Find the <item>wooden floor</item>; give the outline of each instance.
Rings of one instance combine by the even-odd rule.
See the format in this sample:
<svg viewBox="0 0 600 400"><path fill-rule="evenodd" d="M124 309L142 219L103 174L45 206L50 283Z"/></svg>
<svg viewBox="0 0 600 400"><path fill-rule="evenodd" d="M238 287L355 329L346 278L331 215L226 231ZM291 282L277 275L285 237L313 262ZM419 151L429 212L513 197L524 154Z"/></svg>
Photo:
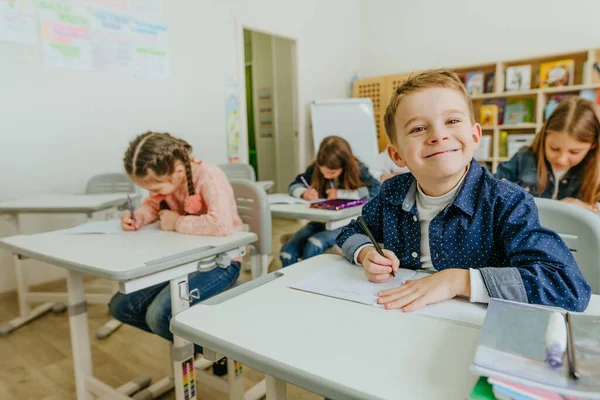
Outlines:
<svg viewBox="0 0 600 400"><path fill-rule="evenodd" d="M54 400L75 399L75 390L68 319L66 314L49 314L45 315L5 337L0 337L0 400ZM108 384L116 387L136 376L149 376L155 381L167 375L170 367L168 343L161 338L129 326L123 326L109 338L100 341L95 338L95 331L109 319L106 306L90 304L88 310L90 334L93 361L94 375ZM281 246L279 242L281 234L293 232L299 228L299 224L291 221L273 220L273 244L274 260L269 269L273 270L281 267L277 254ZM0 299L0 322L16 317L18 308L16 296ZM297 400L322 399L322 397L288 384L288 398ZM198 399L228 399L225 394L199 385L197 389ZM262 379L264 375L244 365L245 386L249 388ZM64 281L45 285L38 289L61 291L67 290ZM159 398L162 399L176 399L173 391Z"/></svg>

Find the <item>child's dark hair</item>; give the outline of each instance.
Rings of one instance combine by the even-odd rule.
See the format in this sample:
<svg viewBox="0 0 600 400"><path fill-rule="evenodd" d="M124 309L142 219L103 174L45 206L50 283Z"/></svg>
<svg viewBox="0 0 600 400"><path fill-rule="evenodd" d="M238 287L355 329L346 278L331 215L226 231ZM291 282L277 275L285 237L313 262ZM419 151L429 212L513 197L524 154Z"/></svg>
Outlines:
<svg viewBox="0 0 600 400"><path fill-rule="evenodd" d="M176 138L167 133L149 132L151 131L139 135L131 142L124 156L124 169L130 177L146 178L151 170L157 178L173 174L175 167L176 161L182 162L185 167L187 182L189 196L193 196L195 192L189 155L192 153L192 146L184 140Z"/></svg>
<svg viewBox="0 0 600 400"><path fill-rule="evenodd" d="M343 169L343 173L340 177L340 189L353 190L367 185L360 180L360 171L359 162L354 156L352 152L351 147L345 139L337 136L328 136L322 141L314 164L314 170L311 183L320 196L325 196L326 191L325 178L318 167L325 167L332 170Z"/></svg>

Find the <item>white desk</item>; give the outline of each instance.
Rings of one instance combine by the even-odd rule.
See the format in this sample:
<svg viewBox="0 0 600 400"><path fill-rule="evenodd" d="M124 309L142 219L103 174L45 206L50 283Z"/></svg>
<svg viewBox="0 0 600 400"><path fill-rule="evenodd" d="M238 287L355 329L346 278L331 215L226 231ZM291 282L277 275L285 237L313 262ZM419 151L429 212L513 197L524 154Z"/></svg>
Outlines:
<svg viewBox="0 0 600 400"><path fill-rule="evenodd" d="M265 192L266 192L271 189L274 185L274 181L268 180L266 181L256 181L257 184L265 190Z"/></svg>
<svg viewBox="0 0 600 400"><path fill-rule="evenodd" d="M115 193L114 194L74 195L40 195L26 197L0 202L0 214L10 215L14 236L21 233L19 218L19 214L85 214L88 219L92 219L94 213L107 210L127 204L127 193ZM34 319L44 314L54 307L57 302L66 302L67 298L66 293L33 292L29 290L27 280L20 259L15 258L14 266L16 275L19 310L20 316L0 326L0 335L6 335ZM87 294L87 301L94 303L106 303L113 294ZM44 303L31 310L31 303L40 303ZM129 195L135 200L140 195L133 193Z"/></svg>
<svg viewBox="0 0 600 400"><path fill-rule="evenodd" d="M291 289L288 285L320 270L340 258L334 255L321 255L272 273L217 296L177 315L171 322L171 331L178 335L221 354L235 359L267 374L267 397L271 399L285 399L285 381L322 395L336 399L463 399L472 389L477 378L471 374L470 368L479 336L479 328L421 315L386 310ZM600 313L600 296L594 296L593 303L586 312Z"/></svg>
<svg viewBox="0 0 600 400"><path fill-rule="evenodd" d="M76 386L78 400L91 399L95 396L116 399L127 399L132 392L141 387L129 382L116 390L93 377L87 318L87 304L84 297L83 274L88 274L120 282L120 292L129 293L162 282L170 282L173 314L187 308L190 294L187 287L187 275L198 270L198 260L208 260L231 250L243 253L243 246L258 240L254 233L241 232L225 237L202 237L155 230L102 235L71 235L55 232L15 236L0 240L0 246L22 257L28 257L53 264L67 269L68 305ZM193 371L193 345L185 340L175 336L173 350L175 377L163 379L146 390L155 394L163 393L175 385L177 399L181 400L195 397L185 397L182 368L186 366L188 374Z"/></svg>
<svg viewBox="0 0 600 400"><path fill-rule="evenodd" d="M272 216L276 217L294 219L305 219L317 222L326 223L326 230L333 230L347 225L353 219L360 215L362 211L362 206L351 207L339 211L310 208L310 204L271 204L270 208Z"/></svg>

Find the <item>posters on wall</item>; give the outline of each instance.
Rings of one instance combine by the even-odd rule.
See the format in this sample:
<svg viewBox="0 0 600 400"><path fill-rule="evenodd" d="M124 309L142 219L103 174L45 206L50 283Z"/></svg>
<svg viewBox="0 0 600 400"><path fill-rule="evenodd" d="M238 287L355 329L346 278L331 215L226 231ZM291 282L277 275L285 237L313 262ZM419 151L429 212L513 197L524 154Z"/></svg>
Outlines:
<svg viewBox="0 0 600 400"><path fill-rule="evenodd" d="M96 70L113 72L130 76L155 77L170 77L168 38L168 31L163 21L163 0L34 0L8 0L0 0L0 41L33 44L40 42L45 66L82 70Z"/></svg>
<svg viewBox="0 0 600 400"><path fill-rule="evenodd" d="M239 142L240 128L241 124L240 113L239 86L238 81L230 75L225 75L225 119L228 147L228 154L229 162L235 163L240 161Z"/></svg>
<svg viewBox="0 0 600 400"><path fill-rule="evenodd" d="M28 44L36 44L38 35L35 13L34 0L0 0L0 42L10 42Z"/></svg>

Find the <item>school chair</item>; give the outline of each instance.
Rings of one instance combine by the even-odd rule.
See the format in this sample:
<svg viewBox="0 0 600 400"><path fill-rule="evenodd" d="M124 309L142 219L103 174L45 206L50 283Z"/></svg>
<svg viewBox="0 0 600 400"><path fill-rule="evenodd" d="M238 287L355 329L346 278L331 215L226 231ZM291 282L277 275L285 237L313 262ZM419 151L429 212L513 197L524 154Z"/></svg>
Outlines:
<svg viewBox="0 0 600 400"><path fill-rule="evenodd" d="M534 198L538 208L540 221L543 226L558 233L570 249L584 277L591 287L593 294L600 294L600 217L581 207L560 201L542 198Z"/></svg>
<svg viewBox="0 0 600 400"><path fill-rule="evenodd" d="M128 176L118 173L107 173L94 176L87 182L85 192L87 194L99 194L122 193L138 193L138 189ZM103 339L109 336L122 325L119 321L112 319L96 331L96 337L99 339ZM110 289L113 294L118 290L118 282L113 282ZM120 217L117 212L117 215L106 215L107 219ZM105 287L105 285L98 285L101 287ZM138 203L134 206L137 207Z"/></svg>
<svg viewBox="0 0 600 400"><path fill-rule="evenodd" d="M229 180L234 179L244 179L252 181L256 181L256 177L254 169L249 164L243 163L229 163L227 164L222 164L218 166L225 174Z"/></svg>
<svg viewBox="0 0 600 400"><path fill-rule="evenodd" d="M130 178L123 174L117 173L105 173L107 174L96 175L89 180L86 185L86 194L99 194L122 193L137 193L137 188L131 180Z"/></svg>
<svg viewBox="0 0 600 400"><path fill-rule="evenodd" d="M251 273L253 279L260 276L266 275L272 258L272 231L271 214L267 194L261 186L254 182L244 179L231 179L230 183L233 189L236 201L238 213L244 224L248 226L250 232L255 233L258 237L258 244L252 246L251 253Z"/></svg>

